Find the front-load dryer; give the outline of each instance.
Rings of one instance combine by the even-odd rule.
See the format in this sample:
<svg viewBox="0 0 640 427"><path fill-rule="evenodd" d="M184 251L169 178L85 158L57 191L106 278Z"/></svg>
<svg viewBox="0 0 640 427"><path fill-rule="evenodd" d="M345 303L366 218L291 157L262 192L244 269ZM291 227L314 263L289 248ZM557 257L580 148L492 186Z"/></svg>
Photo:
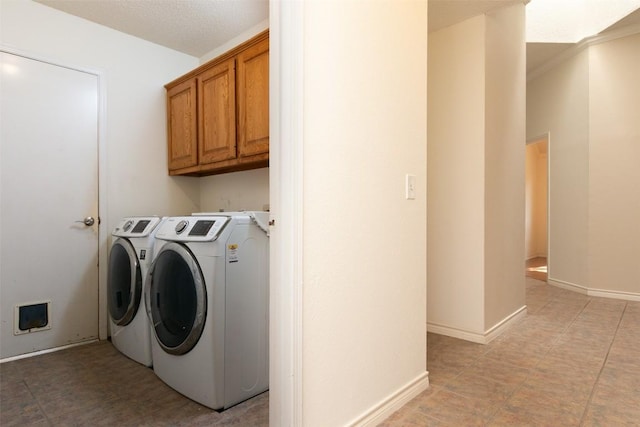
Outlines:
<svg viewBox="0 0 640 427"><path fill-rule="evenodd" d="M147 217L126 217L119 222L112 232L114 239L112 243L109 258L107 293L107 300L109 324L112 344L121 352L128 357L146 366L152 366L151 339L151 331L146 311L143 305L144 281L153 256L154 235L164 218L155 216Z"/></svg>
<svg viewBox="0 0 640 427"><path fill-rule="evenodd" d="M154 261L148 272L145 298L148 315L153 325L152 354L155 374L172 388L193 400L215 410L224 409L250 398L268 389L268 370L269 240L265 229L257 225L256 217L263 217L265 213L248 213L218 214L168 218L160 227L156 235L155 254Z"/></svg>

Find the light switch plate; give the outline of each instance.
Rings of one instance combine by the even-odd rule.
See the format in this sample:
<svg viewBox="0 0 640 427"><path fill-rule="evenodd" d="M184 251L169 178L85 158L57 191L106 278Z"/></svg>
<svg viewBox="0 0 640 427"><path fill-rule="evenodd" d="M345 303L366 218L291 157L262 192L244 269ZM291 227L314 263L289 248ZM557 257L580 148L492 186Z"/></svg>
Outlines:
<svg viewBox="0 0 640 427"><path fill-rule="evenodd" d="M416 196L416 189L415 187L416 183L415 179L415 175L407 174L406 173L405 186L405 196L407 200L414 200Z"/></svg>

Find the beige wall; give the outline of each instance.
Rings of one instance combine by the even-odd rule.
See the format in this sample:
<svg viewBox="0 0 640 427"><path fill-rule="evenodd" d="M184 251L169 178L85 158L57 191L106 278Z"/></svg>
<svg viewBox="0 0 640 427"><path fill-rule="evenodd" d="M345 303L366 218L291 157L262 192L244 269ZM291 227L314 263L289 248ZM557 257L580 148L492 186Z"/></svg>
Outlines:
<svg viewBox="0 0 640 427"><path fill-rule="evenodd" d="M478 16L430 34L429 42L428 181L428 320L430 330L484 343L488 331L524 307L524 125L524 5L516 5L485 15Z"/></svg>
<svg viewBox="0 0 640 427"><path fill-rule="evenodd" d="M534 138L549 133L550 178L549 199L549 249L550 253L549 278L570 285L574 284L583 286L587 284L588 210L589 148L588 101L588 51L582 51L546 73L527 83L527 138Z"/></svg>
<svg viewBox="0 0 640 427"><path fill-rule="evenodd" d="M269 168L261 168L254 170L244 171L199 178L200 184L200 207L203 212L231 211L248 210L265 210L269 208Z"/></svg>
<svg viewBox="0 0 640 427"><path fill-rule="evenodd" d="M428 324L445 326L479 334L484 332L483 310L484 290L484 182L485 166L484 157L485 49L484 44L485 16L480 16L429 34L428 114L428 283Z"/></svg>
<svg viewBox="0 0 640 427"><path fill-rule="evenodd" d="M588 251L589 273L589 288L632 293L640 299L640 82L637 75L640 68L640 33L630 36L595 45L589 48L589 178L588 186L589 202L589 246Z"/></svg>
<svg viewBox="0 0 640 427"><path fill-rule="evenodd" d="M527 144L526 149L525 186L525 194L526 198L525 207L525 237L526 259L547 256L547 159L546 150L548 145L545 138L544 140Z"/></svg>
<svg viewBox="0 0 640 427"><path fill-rule="evenodd" d="M303 310L302 386L304 426L347 426L406 388L409 383L420 380L426 386L426 150L427 2L387 0L363 3L357 0L339 2L307 1L304 8L304 139ZM416 200L405 200L405 177L407 173L416 175Z"/></svg>
<svg viewBox="0 0 640 427"><path fill-rule="evenodd" d="M640 64L640 36L636 34L590 45L529 82L527 86L527 136L532 137L550 131L550 253L549 280L553 283L597 295L633 299L640 299L640 227L637 220L640 216L640 195L638 188L640 177L637 161L640 157L639 144L640 86L634 72Z"/></svg>
<svg viewBox="0 0 640 427"><path fill-rule="evenodd" d="M485 221L484 332L488 331L525 306L525 285L523 271L524 249L524 196L525 134L526 55L525 40L525 5L521 4L499 9L486 15L485 151Z"/></svg>
<svg viewBox="0 0 640 427"><path fill-rule="evenodd" d="M536 243L536 250L537 256L543 257L547 257L548 247L548 214L547 210L548 202L548 154L540 154L537 159L537 170L536 174L537 182L536 203L536 219L535 223ZM546 142L543 145L548 146Z"/></svg>

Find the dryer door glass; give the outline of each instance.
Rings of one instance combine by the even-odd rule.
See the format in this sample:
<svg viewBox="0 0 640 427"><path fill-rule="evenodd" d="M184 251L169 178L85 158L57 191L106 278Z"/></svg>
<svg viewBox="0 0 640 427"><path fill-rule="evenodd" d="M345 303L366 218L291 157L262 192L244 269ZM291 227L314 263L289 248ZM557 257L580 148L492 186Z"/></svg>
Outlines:
<svg viewBox="0 0 640 427"><path fill-rule="evenodd" d="M117 325L122 326L128 325L135 316L140 304L142 289L142 276L139 263L134 249L130 242L126 239L118 238L113 244L110 253L108 273L107 293L109 314L112 319Z"/></svg>
<svg viewBox="0 0 640 427"><path fill-rule="evenodd" d="M203 330L207 311L206 290L202 274L194 257L186 247L178 243L172 242L166 244L157 255L152 266L149 271L146 299L147 306L152 320L157 341L164 350L171 354L184 354L191 350L197 343Z"/></svg>

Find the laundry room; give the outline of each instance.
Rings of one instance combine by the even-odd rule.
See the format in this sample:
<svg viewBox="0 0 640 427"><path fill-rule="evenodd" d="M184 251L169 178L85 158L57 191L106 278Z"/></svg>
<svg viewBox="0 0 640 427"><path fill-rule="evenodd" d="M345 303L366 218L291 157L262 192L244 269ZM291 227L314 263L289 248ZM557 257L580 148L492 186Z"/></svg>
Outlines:
<svg viewBox="0 0 640 427"><path fill-rule="evenodd" d="M194 214L269 210L268 127L265 148L258 162L211 171L184 174L171 170L167 142L167 85L258 36L268 41L268 2L256 2L256 9L225 23L215 45L197 45L198 50L187 53L139 38L79 16L55 8L60 6L47 1L13 0L0 3L2 87L1 221L2 225L0 300L0 361L6 362L107 339L116 327L109 324L108 268L112 244L119 238L111 233L125 224L124 218L161 218ZM266 235L266 221L262 221L261 235ZM260 117L268 126L268 111Z"/></svg>

